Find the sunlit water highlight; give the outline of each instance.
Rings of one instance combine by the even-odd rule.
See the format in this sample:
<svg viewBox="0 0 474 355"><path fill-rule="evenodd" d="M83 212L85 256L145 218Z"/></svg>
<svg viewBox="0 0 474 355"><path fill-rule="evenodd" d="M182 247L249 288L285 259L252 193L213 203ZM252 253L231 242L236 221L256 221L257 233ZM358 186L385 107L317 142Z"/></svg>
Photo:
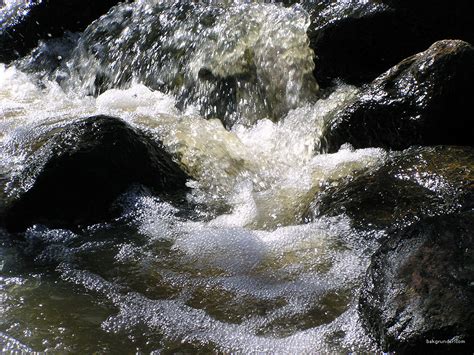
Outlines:
<svg viewBox="0 0 474 355"><path fill-rule="evenodd" d="M189 37L186 26L195 26L191 19L169 24L165 41L173 49L178 37L186 43L199 43L182 62L169 59L168 65L178 65L173 75L184 75L188 84L178 88L160 84L161 91L149 80L165 75L151 70L140 74L124 64L133 62L136 68L149 68L144 53L128 59L129 51L111 50L114 56L92 66L86 46L98 23L90 27L69 63L75 66L70 78L57 81L0 64L0 174L19 174L41 135L83 117L104 114L120 118L160 140L191 177L187 199L197 208L191 216L143 191L132 191L123 198L125 214L113 224L93 226L79 233L34 226L27 231L21 253L5 233L0 248L0 343L5 349L68 351L192 351L305 353L375 349L360 325L354 302L371 251L377 246L352 228L346 215L304 222L304 215L320 189L360 170L374 168L385 161L387 153L378 149L351 150L349 146L332 155L318 155L324 121L352 98L357 89L341 84L329 97L316 100L317 83L306 84L313 65L300 65L312 57L305 33L307 18L302 9L256 4L218 9L217 25ZM204 67L217 78L248 70L240 66L250 47L253 52L252 66L259 80L242 79L236 113L229 131L218 118L205 119L206 95L214 89L199 81L199 71ZM138 1L115 11L133 11L129 26L112 43L120 48L131 41L128 33L137 25L152 24L152 18L140 15L153 13L152 1ZM92 90L97 67L113 62L108 75L116 77L100 90ZM184 91L191 84L199 86L185 106L179 104ZM291 47L279 42L288 26L294 28ZM213 40L215 33L228 35ZM264 95L257 86L268 88ZM130 70L124 82L120 76ZM264 102L283 103L279 107ZM86 95L93 91L99 96Z"/></svg>

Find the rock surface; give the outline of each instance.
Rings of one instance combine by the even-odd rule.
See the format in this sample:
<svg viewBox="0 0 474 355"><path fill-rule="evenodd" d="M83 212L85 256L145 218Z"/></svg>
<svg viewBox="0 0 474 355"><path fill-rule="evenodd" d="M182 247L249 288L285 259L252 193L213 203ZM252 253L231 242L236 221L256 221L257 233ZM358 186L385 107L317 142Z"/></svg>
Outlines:
<svg viewBox="0 0 474 355"><path fill-rule="evenodd" d="M360 299L359 310L368 329L375 337L384 350L405 353L417 353L429 350L438 353L456 352L461 353L472 351L474 335L474 213L472 210L463 213L436 217L423 220L394 236L389 236L388 240L372 258L371 264Z"/></svg>
<svg viewBox="0 0 474 355"><path fill-rule="evenodd" d="M474 120L470 114L474 92L471 85L474 80L474 48L466 42L454 40L446 40L435 43L427 50L406 59L379 77L369 85L361 90L353 102L336 115L328 125L322 147L323 151L336 152L343 143L349 143L356 148L377 147L399 150L415 145L474 145Z"/></svg>
<svg viewBox="0 0 474 355"><path fill-rule="evenodd" d="M435 41L447 39L460 39L473 43L474 37L471 15L474 11L474 3L469 0L459 0L450 6L441 1L414 1L394 0L344 1L329 0L318 2L306 2L302 5L311 13L312 23L308 30L311 47L315 53L315 76L319 84L324 87L330 85L334 79L339 78L348 83L356 85L369 82L404 58L425 49Z"/></svg>
<svg viewBox="0 0 474 355"><path fill-rule="evenodd" d="M393 155L383 166L376 169L362 172L352 177L348 177L337 185L326 188L313 203L309 213L310 219L325 216L334 216L345 214L350 217L355 227L362 230L381 229L396 230L401 229L421 218L442 214L468 210L474 208L474 148L467 147L442 146L438 147L414 148Z"/></svg>
<svg viewBox="0 0 474 355"><path fill-rule="evenodd" d="M33 224L40 223L52 227L72 227L82 224L89 224L112 218L117 211L112 211L111 206L116 198L134 184L141 184L151 189L154 193L165 195L185 189L187 177L161 146L143 134L138 132L121 120L105 116L96 116L73 123L47 137L43 137L44 143L29 157L26 167L19 176L13 179L11 185L17 187L17 192L11 202L7 203L5 218L6 227L11 231L21 231Z"/></svg>
<svg viewBox="0 0 474 355"><path fill-rule="evenodd" d="M31 4L19 14L13 14L16 18L7 18L0 25L0 62L7 63L26 54L35 47L40 39L62 36L65 31L82 31L93 21L108 11L108 9L118 3L118 0L103 0L99 1L89 0L45 0L41 1L31 1Z"/></svg>

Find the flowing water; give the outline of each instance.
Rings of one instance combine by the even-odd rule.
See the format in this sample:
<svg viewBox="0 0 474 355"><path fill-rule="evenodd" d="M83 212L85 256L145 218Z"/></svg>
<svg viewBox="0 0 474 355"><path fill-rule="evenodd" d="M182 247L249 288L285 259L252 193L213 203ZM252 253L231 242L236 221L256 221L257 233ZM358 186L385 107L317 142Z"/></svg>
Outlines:
<svg viewBox="0 0 474 355"><path fill-rule="evenodd" d="M0 340L3 350L93 352L222 352L315 353L323 351L376 351L370 337L363 330L355 307L359 284L377 242L368 242L365 234L352 228L350 219L344 215L308 220L303 218L319 190L360 170L376 168L387 159L388 153L379 149L352 150L349 146L334 154L318 154L324 123L357 92L356 88L340 84L332 93L320 93L311 72L314 66L306 32L310 16L298 5L287 8L272 4L230 2L217 5L205 5L139 0L115 7L80 34L67 34L63 39L42 43L31 55L9 66L0 64L0 177L21 173L40 136L80 118L101 114L118 117L158 138L192 178L187 199L192 209L179 207L136 188L123 197L124 215L112 223L95 225L80 231L50 229L39 225L29 227L22 241L16 241L0 229ZM15 188L6 185L4 194L15 194Z"/></svg>

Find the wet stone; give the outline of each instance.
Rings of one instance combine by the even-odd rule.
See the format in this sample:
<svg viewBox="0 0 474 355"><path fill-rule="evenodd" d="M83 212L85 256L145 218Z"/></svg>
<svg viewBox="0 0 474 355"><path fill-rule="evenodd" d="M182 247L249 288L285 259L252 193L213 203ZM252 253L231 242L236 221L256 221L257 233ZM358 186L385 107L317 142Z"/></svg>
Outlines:
<svg viewBox="0 0 474 355"><path fill-rule="evenodd" d="M474 79L474 48L466 42L455 40L446 40L434 43L429 49L404 60L362 89L352 103L335 115L327 126L321 151L336 152L343 143L350 143L354 148L379 147L396 150L401 150L414 145L474 145L474 121L469 113L473 96L472 83Z"/></svg>
<svg viewBox="0 0 474 355"><path fill-rule="evenodd" d="M416 353L428 351L436 353L469 353L472 349L474 330L474 252L474 212L470 211L423 219L407 229L391 234L372 258L360 298L359 309L363 320L370 333L374 335L384 351L393 351L403 353Z"/></svg>
<svg viewBox="0 0 474 355"><path fill-rule="evenodd" d="M441 214L468 210L474 207L474 148L447 146L439 147L411 148L402 152L394 154L384 165L349 176L333 186L326 187L313 203L308 213L308 218L312 219L327 216L346 215L350 217L354 226L361 230L384 229L393 230L400 229L424 217L433 216Z"/></svg>
<svg viewBox="0 0 474 355"><path fill-rule="evenodd" d="M459 0L452 6L444 1L425 1L389 0L347 1L327 0L325 1L307 1L302 4L311 15L311 24L308 30L310 45L315 53L315 68L314 73L317 81L323 87L331 86L336 79L340 79L347 83L358 85L369 82L404 58L424 50L436 41L447 39L459 39L472 43L474 39L474 31L470 14L474 11L474 3L469 0Z"/></svg>
<svg viewBox="0 0 474 355"><path fill-rule="evenodd" d="M119 119L105 116L95 116L72 123L41 136L37 148L28 159L25 170L13 177L10 183L10 196L6 203L5 224L10 231L20 231L35 223L40 223L56 227L73 227L79 224L89 224L109 219L119 213L111 208L113 201L133 185L140 184L145 186L155 193L170 196L184 190L187 176L159 144Z"/></svg>

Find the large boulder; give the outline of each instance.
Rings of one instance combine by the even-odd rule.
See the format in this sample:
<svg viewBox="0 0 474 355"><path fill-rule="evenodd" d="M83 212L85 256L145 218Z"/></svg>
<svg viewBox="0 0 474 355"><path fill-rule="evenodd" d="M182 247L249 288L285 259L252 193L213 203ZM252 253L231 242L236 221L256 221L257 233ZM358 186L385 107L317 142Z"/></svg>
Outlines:
<svg viewBox="0 0 474 355"><path fill-rule="evenodd" d="M394 153L380 167L360 172L353 176L348 177L334 185L328 187L320 193L312 204L307 215L308 219L318 218L324 216L336 216L344 214L350 218L354 227L360 230L399 230L423 218L431 216L468 210L474 208L474 148L468 147L441 146L437 147L411 148L402 152Z"/></svg>
<svg viewBox="0 0 474 355"><path fill-rule="evenodd" d="M322 146L322 151L335 152L343 143L349 143L356 148L373 147L380 147L397 150L401 150L413 145L474 145L474 120L471 113L474 94L472 87L474 80L474 48L466 42L455 40L443 40L435 43L427 50L406 59L379 77L369 85L363 88L351 104L336 114L328 124Z"/></svg>
<svg viewBox="0 0 474 355"><path fill-rule="evenodd" d="M423 220L404 230L388 237L382 247L372 258L360 298L359 309L362 318L369 332L374 335L384 351L407 353L433 352L438 353L471 353L474 336L474 210L461 213L434 217Z"/></svg>
<svg viewBox="0 0 474 355"><path fill-rule="evenodd" d="M23 230L29 226L38 223L53 227L73 227L78 225L96 223L113 217L120 212L112 207L113 202L133 184L142 184L157 194L170 197L175 193L184 190L187 176L158 143L142 133L137 131L121 120L105 116L96 116L75 122L49 134L35 142L40 146L29 158L25 169L10 181L9 186L13 187L5 207L5 222L7 229L14 232Z"/></svg>
<svg viewBox="0 0 474 355"><path fill-rule="evenodd" d="M19 6L16 10L6 14L8 16L0 16L0 62L7 63L26 54L37 45L39 40L54 37L62 36L65 31L82 31L93 21L105 13L113 6L119 2L119 0L103 0L99 1L93 0L40 0L27 1L27 5Z"/></svg>
<svg viewBox="0 0 474 355"><path fill-rule="evenodd" d="M350 84L359 84L369 82L404 58L423 50L436 41L451 38L474 42L474 29L472 25L471 15L474 10L474 3L469 0L459 0L449 4L444 1L375 0L363 1L348 1L327 0L315 2L305 2L303 6L310 12L312 21L308 31L311 47L315 53L315 76L319 84L323 87L330 85L334 79L339 78Z"/></svg>

